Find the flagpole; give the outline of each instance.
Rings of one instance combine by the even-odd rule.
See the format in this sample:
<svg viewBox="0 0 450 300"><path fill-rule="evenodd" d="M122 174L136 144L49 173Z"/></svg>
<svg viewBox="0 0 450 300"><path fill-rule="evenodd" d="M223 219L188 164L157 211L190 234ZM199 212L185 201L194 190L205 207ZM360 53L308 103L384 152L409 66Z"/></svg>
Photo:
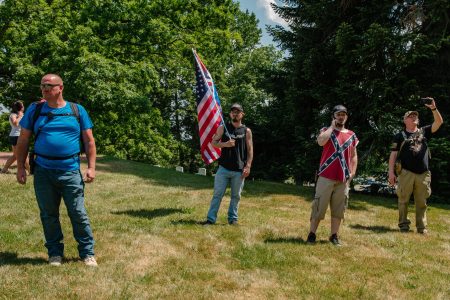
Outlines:
<svg viewBox="0 0 450 300"><path fill-rule="evenodd" d="M226 125L224 121L223 113L221 108L217 103L216 99L215 98L214 90L211 90L211 87L207 84L209 90L213 98L216 109L218 109L220 113L222 121L222 123L227 135L228 135L229 139L231 139L231 136L227 129ZM196 52L192 47L191 49L196 59L196 63L198 63L197 58L198 56ZM200 70L203 78L206 83L206 77L200 65Z"/></svg>

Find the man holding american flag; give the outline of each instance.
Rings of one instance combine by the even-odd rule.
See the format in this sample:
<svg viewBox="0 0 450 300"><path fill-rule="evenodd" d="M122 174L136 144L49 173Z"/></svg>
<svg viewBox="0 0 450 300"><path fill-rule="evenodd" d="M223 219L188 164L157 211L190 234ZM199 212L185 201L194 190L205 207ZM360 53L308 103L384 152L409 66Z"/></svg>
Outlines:
<svg viewBox="0 0 450 300"><path fill-rule="evenodd" d="M251 130L242 124L244 113L242 106L236 103L231 106L230 118L232 122L224 126L220 100L211 75L197 54L195 50L193 50L195 62L196 78L196 96L201 152L204 163L209 164L219 159L219 168L215 176L214 193L206 221L202 223L205 225L215 224L220 204L229 182L231 186L231 199L228 214L228 223L236 226L238 218L238 206L245 178L249 176L253 158L253 149L252 134Z"/></svg>
<svg viewBox="0 0 450 300"><path fill-rule="evenodd" d="M212 145L217 148L221 148L221 154L219 160L219 168L215 176L214 189L214 193L207 216L207 220L202 224L207 225L215 224L219 207L229 182L231 189L231 198L228 213L228 223L231 225L237 225L238 217L238 207L245 179L249 176L253 158L253 150L252 133L250 129L241 123L244 116L243 107L236 103L231 106L230 117L233 122L219 126L212 139Z"/></svg>

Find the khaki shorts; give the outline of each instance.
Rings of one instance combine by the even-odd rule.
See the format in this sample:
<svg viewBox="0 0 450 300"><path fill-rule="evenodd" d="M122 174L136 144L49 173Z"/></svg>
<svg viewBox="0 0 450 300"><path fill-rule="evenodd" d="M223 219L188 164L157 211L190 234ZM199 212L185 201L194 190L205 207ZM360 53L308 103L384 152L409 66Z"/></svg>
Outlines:
<svg viewBox="0 0 450 300"><path fill-rule="evenodd" d="M337 181L328 179L323 177L319 177L316 186L316 191L314 199L312 203L311 219L318 220L323 220L327 211L328 205L330 205L331 217L336 218L343 219L345 210L347 206L348 202L349 189L346 182Z"/></svg>

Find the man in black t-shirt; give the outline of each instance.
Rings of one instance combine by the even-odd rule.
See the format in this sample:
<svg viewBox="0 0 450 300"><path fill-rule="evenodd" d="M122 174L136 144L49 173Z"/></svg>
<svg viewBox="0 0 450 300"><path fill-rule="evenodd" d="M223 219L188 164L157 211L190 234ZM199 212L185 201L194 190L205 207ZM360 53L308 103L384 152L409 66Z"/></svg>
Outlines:
<svg viewBox="0 0 450 300"><path fill-rule="evenodd" d="M231 225L237 225L238 217L238 208L242 190L244 185L245 178L249 176L253 158L253 150L252 133L250 129L241 123L244 116L243 108L240 104L236 103L231 106L230 117L232 122L226 125L226 131L223 125L218 127L217 131L213 137L212 143L214 147L222 149L219 161L219 168L215 174L214 191L209 210L207 216L207 220L202 224L207 225L215 224L219 208L226 189L229 183L231 190L231 194L230 205L228 211L228 223Z"/></svg>
<svg viewBox="0 0 450 300"><path fill-rule="evenodd" d="M428 98L432 102L429 104L424 104L433 112L434 121L432 125L423 126L419 128L419 115L417 111L409 111L405 113L403 120L406 128L394 136L389 162L389 182L392 186L397 182L397 190L399 214L399 227L401 232L408 232L411 223L407 217L409 199L413 193L414 197L416 212L416 224L417 232L423 234L427 233L426 224L427 226L426 213L427 206L426 201L431 194L431 174L429 168L429 161L430 155L427 142L443 123L443 119L436 107L434 99ZM402 167L400 174L394 174L394 166L397 159L399 155Z"/></svg>

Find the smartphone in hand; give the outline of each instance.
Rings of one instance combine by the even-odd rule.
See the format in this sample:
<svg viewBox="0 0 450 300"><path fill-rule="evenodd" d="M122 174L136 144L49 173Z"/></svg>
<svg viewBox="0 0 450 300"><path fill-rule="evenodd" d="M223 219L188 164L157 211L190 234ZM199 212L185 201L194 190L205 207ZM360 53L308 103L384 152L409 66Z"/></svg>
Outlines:
<svg viewBox="0 0 450 300"><path fill-rule="evenodd" d="M424 104L430 105L432 103L432 99L430 98L422 98L420 99L422 103L422 104L426 105Z"/></svg>

